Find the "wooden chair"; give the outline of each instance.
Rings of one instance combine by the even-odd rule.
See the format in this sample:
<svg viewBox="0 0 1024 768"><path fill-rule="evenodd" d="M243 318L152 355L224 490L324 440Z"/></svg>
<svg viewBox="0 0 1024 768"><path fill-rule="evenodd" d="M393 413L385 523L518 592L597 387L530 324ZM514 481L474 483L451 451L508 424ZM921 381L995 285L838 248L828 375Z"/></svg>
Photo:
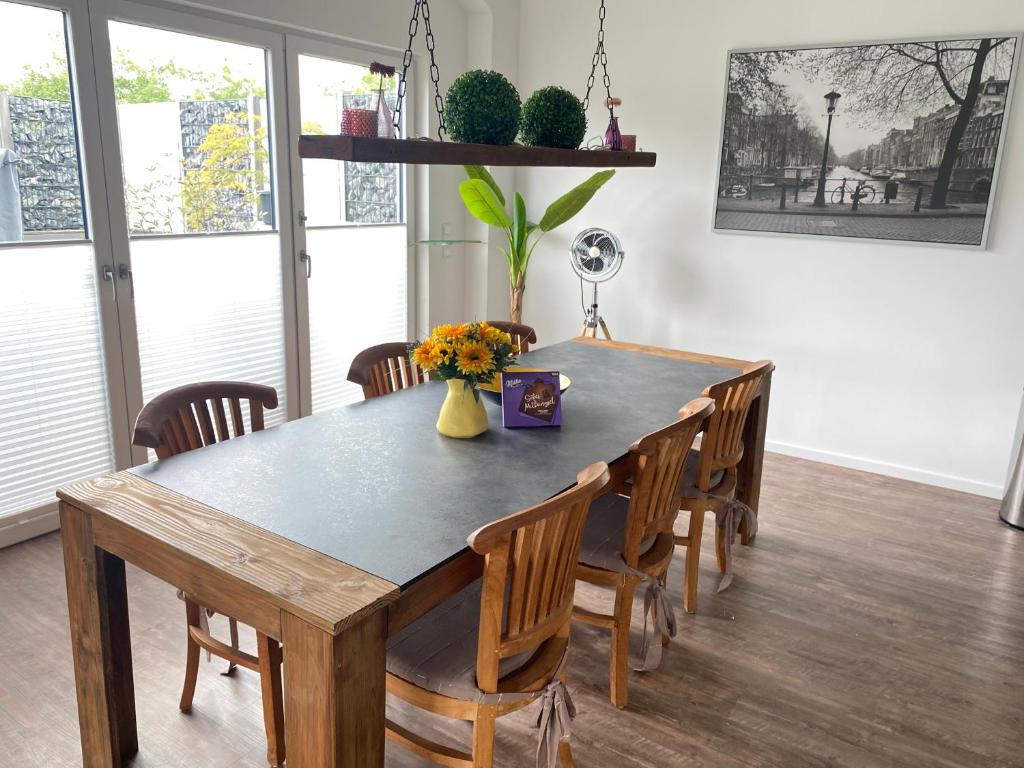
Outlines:
<svg viewBox="0 0 1024 768"><path fill-rule="evenodd" d="M409 344L405 342L392 342L378 345L365 349L356 356L351 364L347 380L362 387L365 399L369 399L427 382L427 375L409 360L408 349Z"/></svg>
<svg viewBox="0 0 1024 768"><path fill-rule="evenodd" d="M582 544L580 562L576 570L577 579L615 590L613 614L603 614L577 607L573 616L578 620L612 630L610 661L610 698L618 708L628 704L627 671L629 638L634 592L640 584L646 584L645 613L650 615L661 638L652 638L645 627L641 670L654 669L660 661L661 648L675 632L674 617L664 589L667 572L674 550L673 526L679 510L678 489L686 458L704 421L716 406L709 398L698 398L681 409L675 422L640 439L630 447L628 458L632 481L622 488L628 495L613 493L602 495L592 505Z"/></svg>
<svg viewBox="0 0 1024 768"><path fill-rule="evenodd" d="M702 394L715 401L715 409L706 426L699 451L691 451L680 488L681 510L690 512L687 536L675 536L675 544L686 547L684 597L684 609L691 614L697 610L700 548L706 512L714 512L718 521L730 504L734 504L737 485L737 468L744 454L743 433L752 402L761 390L764 377L775 368L771 361L760 361L749 366L737 377L706 388ZM731 568L730 556L732 537L731 523L724 520L716 526L716 550L720 571L725 575ZM744 521L740 526L744 543L748 543L751 535Z"/></svg>
<svg viewBox="0 0 1024 768"><path fill-rule="evenodd" d="M273 387L239 382L222 381L191 384L170 390L154 398L139 414L133 437L133 444L152 448L161 459L245 434L242 402L247 401L251 431L264 429L264 409L277 409L278 397ZM255 657L238 649L238 624L234 618L228 617L232 644L225 644L210 634L206 620L207 610L184 594L186 606L187 630L187 656L185 680L179 706L182 712L190 711L197 681L201 650L229 661L228 674L238 665L257 672L261 679L263 711L268 744L267 759L272 766L282 766L286 757L281 669L282 655L278 641L256 632L258 653Z"/></svg>
<svg viewBox="0 0 1024 768"><path fill-rule="evenodd" d="M543 713L553 715L542 723L538 766L553 766L557 757L565 767L574 765L567 734L559 734L556 714L570 718L572 706L564 686L575 582L573 575L588 508L608 482L607 465L598 462L579 473L576 486L540 504L480 528L468 538L470 547L485 558L482 578L400 631L388 643L387 692L431 713L473 722L472 753L431 741L389 720L386 736L419 755L445 766L492 767L496 718L544 698Z"/></svg>
<svg viewBox="0 0 1024 768"><path fill-rule="evenodd" d="M537 338L535 330L531 327L523 324L506 321L489 321L486 323L511 335L513 343L518 344L522 353L528 352L531 344L537 343Z"/></svg>

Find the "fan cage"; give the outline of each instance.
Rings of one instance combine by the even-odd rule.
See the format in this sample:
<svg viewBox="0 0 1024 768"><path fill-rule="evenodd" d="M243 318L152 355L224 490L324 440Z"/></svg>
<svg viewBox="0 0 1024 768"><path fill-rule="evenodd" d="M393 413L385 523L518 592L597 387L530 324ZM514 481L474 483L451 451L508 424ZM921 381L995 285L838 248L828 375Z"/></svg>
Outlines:
<svg viewBox="0 0 1024 768"><path fill-rule="evenodd" d="M579 233L574 239L570 248L570 263L574 271L583 279L593 283L606 281L615 275L621 267L624 255L620 241L612 232L599 228L590 228ZM603 269L595 271L585 263L600 257L604 265ZM595 246L601 250L601 257L590 256L590 249Z"/></svg>

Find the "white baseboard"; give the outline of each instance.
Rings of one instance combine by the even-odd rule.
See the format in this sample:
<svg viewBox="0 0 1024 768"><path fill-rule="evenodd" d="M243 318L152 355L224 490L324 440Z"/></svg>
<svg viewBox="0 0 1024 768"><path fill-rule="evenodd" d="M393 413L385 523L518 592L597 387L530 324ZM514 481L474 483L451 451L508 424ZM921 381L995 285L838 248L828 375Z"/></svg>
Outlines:
<svg viewBox="0 0 1024 768"><path fill-rule="evenodd" d="M60 525L56 502L43 508L26 513L21 513L7 517L0 517L0 549L59 529Z"/></svg>
<svg viewBox="0 0 1024 768"><path fill-rule="evenodd" d="M782 454L874 473L964 492L999 500L1003 495L1003 488L997 485L921 469L806 447L768 440L765 445L766 450Z"/></svg>

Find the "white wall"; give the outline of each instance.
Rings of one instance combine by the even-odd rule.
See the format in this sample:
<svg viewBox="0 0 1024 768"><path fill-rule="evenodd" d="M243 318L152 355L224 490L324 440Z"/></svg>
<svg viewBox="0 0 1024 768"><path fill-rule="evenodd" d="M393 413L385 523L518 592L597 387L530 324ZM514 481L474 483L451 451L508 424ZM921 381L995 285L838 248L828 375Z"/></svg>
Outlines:
<svg viewBox="0 0 1024 768"><path fill-rule="evenodd" d="M624 99L621 121L624 133L638 133L641 147L659 151L657 168L621 170L577 219L549 237L534 256L529 273L524 316L545 342L576 334L580 326L579 283L567 265L566 247L571 236L585 226L604 226L621 235L628 255L623 271L602 291L601 310L618 338L751 359L772 358L777 364L769 429L772 449L991 495L1001 495L1024 376L1024 215L1024 94L1017 84L987 251L711 233L727 50L736 48L1020 31L1024 26L1024 4L1016 0L863 0L853 3L794 0L766 5L762 0L701 1L649 0L641 4L609 3L606 41L614 93ZM590 0L521 0L518 86L524 97L537 88L554 82L580 92L585 84L596 35L596 4ZM520 169L517 178L532 215L587 174L564 170ZM604 132L601 109L593 109L588 135Z"/></svg>

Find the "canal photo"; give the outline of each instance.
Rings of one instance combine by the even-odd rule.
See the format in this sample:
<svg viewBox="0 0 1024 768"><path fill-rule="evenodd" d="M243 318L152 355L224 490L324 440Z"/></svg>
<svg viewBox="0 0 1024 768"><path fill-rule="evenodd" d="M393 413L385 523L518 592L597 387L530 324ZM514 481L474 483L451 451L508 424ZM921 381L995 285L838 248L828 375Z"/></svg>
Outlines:
<svg viewBox="0 0 1024 768"><path fill-rule="evenodd" d="M793 49L730 52L714 225L718 231L762 232L950 244L983 247L995 193L1005 122L1009 118L1019 34L976 38L911 41Z"/></svg>

